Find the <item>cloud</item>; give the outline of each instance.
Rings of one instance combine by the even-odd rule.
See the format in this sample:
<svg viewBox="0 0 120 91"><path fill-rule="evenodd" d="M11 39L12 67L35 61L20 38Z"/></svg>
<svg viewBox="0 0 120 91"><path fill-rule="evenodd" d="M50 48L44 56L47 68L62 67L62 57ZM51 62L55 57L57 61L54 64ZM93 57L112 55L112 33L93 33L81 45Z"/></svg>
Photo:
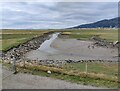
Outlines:
<svg viewBox="0 0 120 91"><path fill-rule="evenodd" d="M8 3L2 3L2 28L21 28L25 29L27 28L40 29L57 28L57 29L61 28L65 28L77 25L93 22L100 20L105 19L113 18L118 16L118 12L117 7L118 9L117 2L79 2L24 2L10 3L6 2Z"/></svg>

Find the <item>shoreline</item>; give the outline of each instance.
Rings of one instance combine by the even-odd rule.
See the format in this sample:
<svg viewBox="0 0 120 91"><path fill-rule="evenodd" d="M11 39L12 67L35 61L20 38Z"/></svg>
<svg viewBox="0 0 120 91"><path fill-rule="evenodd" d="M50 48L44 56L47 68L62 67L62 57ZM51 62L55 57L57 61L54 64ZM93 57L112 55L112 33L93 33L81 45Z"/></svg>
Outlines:
<svg viewBox="0 0 120 91"><path fill-rule="evenodd" d="M59 37L55 39L50 46L50 47L55 49L58 51L54 54L48 53L43 51L37 50L30 51L30 52L25 55L26 57L29 61L32 60L36 61L40 64L47 65L58 65L67 63L71 63L86 62L113 62L114 63L118 62L118 58L116 57L117 53L116 50L118 49L107 48L95 46L95 47L93 50L92 48L90 49L89 50L88 45L92 45L94 43L91 41L86 41L74 39L69 39L59 38ZM110 52L114 51L113 52L113 53ZM99 53L100 52L102 53Z"/></svg>
<svg viewBox="0 0 120 91"><path fill-rule="evenodd" d="M17 60L22 59L24 57L24 53L25 54L31 51L31 50L35 50L39 48L42 43L46 40L49 39L49 35L55 32L47 32L49 33L44 33L44 34L37 37L33 37L33 38L29 40L24 43L20 44L15 47L14 46L6 51L4 52L2 51L1 55L3 60L7 60L8 61L12 59L13 58L15 58Z"/></svg>

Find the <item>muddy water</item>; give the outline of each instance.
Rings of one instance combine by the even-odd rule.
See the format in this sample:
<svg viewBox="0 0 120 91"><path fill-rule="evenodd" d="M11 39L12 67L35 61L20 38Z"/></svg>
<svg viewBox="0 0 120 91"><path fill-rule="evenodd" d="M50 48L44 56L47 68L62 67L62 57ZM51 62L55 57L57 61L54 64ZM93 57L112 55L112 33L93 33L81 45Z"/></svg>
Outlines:
<svg viewBox="0 0 120 91"><path fill-rule="evenodd" d="M52 34L50 39L43 42L39 48L38 49L38 50L49 53L55 54L57 51L56 49L50 47L51 43L57 38L60 33L55 33L53 34Z"/></svg>

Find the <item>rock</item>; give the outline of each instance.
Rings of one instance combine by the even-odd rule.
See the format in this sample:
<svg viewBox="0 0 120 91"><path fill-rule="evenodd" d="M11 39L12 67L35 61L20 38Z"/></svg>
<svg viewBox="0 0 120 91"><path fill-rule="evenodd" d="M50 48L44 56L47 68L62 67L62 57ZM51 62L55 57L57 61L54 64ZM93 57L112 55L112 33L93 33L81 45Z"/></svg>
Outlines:
<svg viewBox="0 0 120 91"><path fill-rule="evenodd" d="M49 70L46 72L49 74L51 74L51 71Z"/></svg>
<svg viewBox="0 0 120 91"><path fill-rule="evenodd" d="M71 63L75 61L72 60L66 60L67 63Z"/></svg>
<svg viewBox="0 0 120 91"><path fill-rule="evenodd" d="M20 62L19 65L20 67L24 67L24 63L22 62Z"/></svg>
<svg viewBox="0 0 120 91"><path fill-rule="evenodd" d="M13 61L10 61L11 64L13 64Z"/></svg>
<svg viewBox="0 0 120 91"><path fill-rule="evenodd" d="M42 41L43 42L47 39L49 39L49 36L48 35L54 32L50 32L45 34L44 34L41 36L36 36L36 38L33 38L25 43L22 44L17 46L17 47L9 49L6 53L3 54L5 54L3 59L9 60L9 58L10 60L12 56L13 57L17 58L18 61L25 53L26 53L32 50L38 49L40 45L41 43L42 45ZM1 53L0 55L1 57Z"/></svg>
<svg viewBox="0 0 120 91"><path fill-rule="evenodd" d="M114 44L114 46L118 48L120 46L120 42L116 41L112 44Z"/></svg>

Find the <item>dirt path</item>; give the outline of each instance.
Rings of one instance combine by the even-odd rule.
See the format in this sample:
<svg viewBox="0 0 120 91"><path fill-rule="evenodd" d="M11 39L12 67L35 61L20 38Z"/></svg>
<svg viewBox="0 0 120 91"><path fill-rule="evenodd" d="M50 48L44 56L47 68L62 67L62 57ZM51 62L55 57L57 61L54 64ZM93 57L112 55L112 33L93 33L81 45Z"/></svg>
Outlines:
<svg viewBox="0 0 120 91"><path fill-rule="evenodd" d="M88 86L80 85L73 83L67 82L62 80L52 79L54 78L43 77L34 75L26 74L19 73L15 75L12 74L12 72L4 69L3 72L3 84L2 82L3 86L3 89L101 89L97 87Z"/></svg>

